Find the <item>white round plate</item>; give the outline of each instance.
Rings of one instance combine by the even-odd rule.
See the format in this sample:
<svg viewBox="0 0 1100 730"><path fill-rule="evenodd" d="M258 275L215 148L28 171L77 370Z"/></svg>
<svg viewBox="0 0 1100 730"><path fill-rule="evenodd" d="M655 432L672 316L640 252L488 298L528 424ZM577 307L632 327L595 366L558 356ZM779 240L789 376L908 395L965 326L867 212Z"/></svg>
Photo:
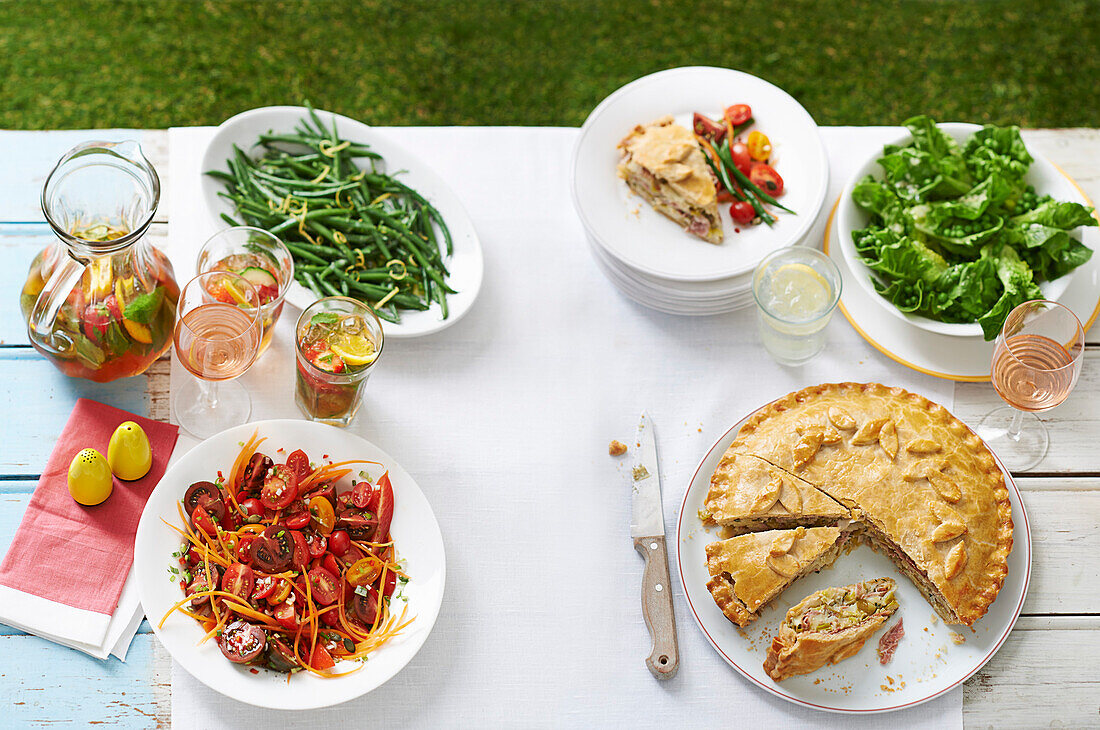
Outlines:
<svg viewBox="0 0 1100 730"><path fill-rule="evenodd" d="M379 131L353 119L317 109L318 117L329 127L335 122L338 136L366 144L382 156L385 169L421 194L437 208L447 224L453 238L453 255L443 260L451 273L445 282L458 293L447 296L449 316L444 320L438 302L425 311L400 311L400 324L382 321L385 337L397 339L422 336L437 332L457 322L469 311L477 297L483 277L483 258L481 246L473 223L457 195L432 168ZM235 145L251 155L259 135L269 131L292 132L302 118L308 116L307 108L294 106L276 106L253 109L234 116L220 124L203 155L201 170L224 170ZM218 195L225 187L222 181L203 174L201 183L202 197L209 214L218 227L226 226L220 217L221 212L238 219L231 203ZM302 310L317 299L316 294L294 281L285 300Z"/></svg>
<svg viewBox="0 0 1100 730"><path fill-rule="evenodd" d="M767 253L800 240L814 223L823 203L828 181L828 160L813 119L789 94L761 79L735 70L710 67L686 67L663 71L636 80L613 92L593 110L583 126L572 158L572 189L574 205L587 231L613 256L640 271L665 279L680 281L714 281L751 271ZM694 111L719 119L725 106L743 102L752 106L756 129L768 135L774 149L774 166L784 180L786 191L780 201L798 215L778 212L775 226L755 225L735 233L726 205L720 205L725 233L725 242L716 246L691 235L631 193L615 171L620 156L616 146L636 125L647 124L669 113L690 130Z"/></svg>
<svg viewBox="0 0 1100 730"><path fill-rule="evenodd" d="M233 427L197 445L169 468L151 495L142 514L135 540L134 572L142 605L155 634L178 663L205 685L235 700L270 709L307 710L338 704L370 692L398 673L416 654L432 630L441 605L445 580L445 554L440 530L429 503L411 476L380 448L346 430L302 420L272 420ZM391 531L400 558L407 560L409 581L403 592L408 599L408 615L416 619L402 633L371 655L360 670L342 678L322 678L304 672L290 676L265 669L252 675L247 667L226 661L214 641L198 644L204 633L196 620L175 611L161 628L157 626L165 614L182 596L179 585L170 581L169 567L176 565L171 553L178 549L182 539L164 521L179 527L177 505L190 483L212 479L218 470L228 471L240 450L240 445L256 431L267 438L259 449L278 461L277 449L303 449L314 461L327 453L332 460L362 459L380 462L388 469L396 498ZM365 469L374 481L380 476L384 468L366 464ZM337 667L352 668L358 665L344 662Z"/></svg>
<svg viewBox="0 0 1100 730"><path fill-rule="evenodd" d="M927 331L895 317L896 309L883 299L855 284L864 274L854 272L834 241L839 234L834 221L840 202L839 198L825 228L823 248L838 267L844 283L839 308L851 325L871 345L888 357L901 364L928 375L962 382L989 382L994 342L987 342L981 337L957 337ZM1100 254L1096 254L1075 271L1059 301L1080 318L1087 333L1100 311Z"/></svg>
<svg viewBox="0 0 1100 730"><path fill-rule="evenodd" d="M888 712L918 705L953 689L977 672L1000 648L1020 614L1029 583L1031 567L1031 537L1027 515L1012 477L998 460L1008 488L1015 528L1013 549L1008 559L1009 575L988 613L972 628L944 625L908 578L901 574L889 559L861 544L851 554L841 555L833 566L800 579L761 612L761 619L740 630L718 609L706 585L710 577L706 567L705 545L719 538L716 528L705 528L697 515L709 488L710 477L728 446L749 417L744 418L725 433L703 458L686 492L677 525L677 560L685 594L697 623L716 651L737 671L764 690L793 703L817 710L851 713ZM858 654L835 665L775 683L762 668L771 640L791 607L810 593L831 586L843 585L884 576L895 578L905 634L888 666L879 665L875 649L881 630L872 637ZM959 646L951 639L953 630L966 640Z"/></svg>
<svg viewBox="0 0 1100 730"><path fill-rule="evenodd" d="M983 331L978 323L947 323L900 311L889 301L875 291L870 278L875 274L866 265L852 243L851 232L867 227L869 215L855 204L852 198L852 192L856 184L869 174L883 180L884 172L877 160L883 156L881 148L875 151L859 168L844 187L837 215L840 249L850 269L856 273L855 280L876 305L897 318L930 332L959 337L982 337ZM1029 148L1034 160L1024 179L1041 195L1050 194L1057 200L1077 202L1088 205L1088 200L1068 177L1045 158ZM1058 302L1081 267L1060 278L1039 284L1045 299ZM974 132L981 129L981 125L965 123L943 123L936 125L962 145ZM1079 228L1074 232L1086 246L1095 251L1100 243L1100 231L1096 228ZM911 141L911 135L907 131L889 144L904 145Z"/></svg>

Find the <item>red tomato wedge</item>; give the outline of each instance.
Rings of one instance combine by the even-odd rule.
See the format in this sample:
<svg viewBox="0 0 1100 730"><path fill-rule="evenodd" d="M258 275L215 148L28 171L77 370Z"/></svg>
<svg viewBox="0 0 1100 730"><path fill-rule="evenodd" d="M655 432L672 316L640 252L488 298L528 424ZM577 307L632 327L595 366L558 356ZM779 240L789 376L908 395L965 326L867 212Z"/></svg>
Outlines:
<svg viewBox="0 0 1100 730"><path fill-rule="evenodd" d="M327 670L333 668L335 664L330 654L320 643L315 645L308 662L313 669L321 671Z"/></svg>
<svg viewBox="0 0 1100 730"><path fill-rule="evenodd" d="M378 523L372 538L370 542L381 543L387 541L392 520L394 505L394 494L390 480L386 471L378 481L378 503L376 508Z"/></svg>

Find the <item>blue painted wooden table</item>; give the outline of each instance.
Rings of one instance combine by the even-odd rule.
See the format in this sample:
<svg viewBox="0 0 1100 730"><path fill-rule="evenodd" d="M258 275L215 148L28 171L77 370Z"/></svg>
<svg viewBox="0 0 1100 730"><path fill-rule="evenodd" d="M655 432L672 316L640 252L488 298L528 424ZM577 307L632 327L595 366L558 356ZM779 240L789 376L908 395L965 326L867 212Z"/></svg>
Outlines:
<svg viewBox="0 0 1100 730"><path fill-rule="evenodd" d="M1035 471L1017 477L1034 529L1034 571L1024 614L1000 653L963 689L967 727L1031 727L1038 723L1077 727L1100 724L1100 560L1100 463L1095 455L1100 429L1100 339L1093 327L1080 385L1067 403L1043 416L1051 431L1051 452ZM168 360L160 360L145 375L103 385L65 378L29 347L17 300L32 256L52 240L37 203L45 175L60 156L78 142L93 139L139 139L167 188L171 183L165 131L99 130L52 132L0 132L0 154L8 171L0 183L0 374L0 444L0 554L5 552L37 481L37 477L77 397L85 396L164 421L168 416ZM104 662L0 625L0 728L98 724L127 727L167 726L171 723L170 660L144 623L123 663L113 658ZM1093 200L1100 200L1100 130L1042 130L1026 132L1027 142L1070 174ZM958 385L954 412L971 423L1000 402L988 385ZM167 235L166 209L163 205L150 235L162 241Z"/></svg>

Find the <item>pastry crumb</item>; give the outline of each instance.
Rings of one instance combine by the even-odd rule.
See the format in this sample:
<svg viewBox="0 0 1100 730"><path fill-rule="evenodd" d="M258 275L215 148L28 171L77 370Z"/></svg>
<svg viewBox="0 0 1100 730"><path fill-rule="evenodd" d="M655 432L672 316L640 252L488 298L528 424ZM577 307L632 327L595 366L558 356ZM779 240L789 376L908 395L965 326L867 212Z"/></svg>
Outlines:
<svg viewBox="0 0 1100 730"><path fill-rule="evenodd" d="M939 622L938 615L934 613L931 616L931 621L932 625L937 625Z"/></svg>
<svg viewBox="0 0 1100 730"><path fill-rule="evenodd" d="M609 443L608 450L609 455L614 456L621 456L627 452L627 445L614 439Z"/></svg>
<svg viewBox="0 0 1100 730"><path fill-rule="evenodd" d="M953 643L957 645L961 645L965 643L966 637L963 635L953 631L951 631L950 636Z"/></svg>

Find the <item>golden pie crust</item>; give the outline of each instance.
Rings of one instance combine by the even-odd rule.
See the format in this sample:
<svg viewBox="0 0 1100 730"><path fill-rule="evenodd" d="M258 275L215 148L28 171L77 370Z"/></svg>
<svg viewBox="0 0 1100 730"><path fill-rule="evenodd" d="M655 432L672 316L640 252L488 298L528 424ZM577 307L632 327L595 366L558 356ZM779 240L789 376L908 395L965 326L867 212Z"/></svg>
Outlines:
<svg viewBox="0 0 1100 730"><path fill-rule="evenodd" d="M847 530L834 526L828 526L747 533L710 544L705 547L708 571L712 577L707 585L717 605L729 619L740 626L744 626L759 618L758 611L767 605L797 578L832 564L849 536Z"/></svg>
<svg viewBox="0 0 1100 730"><path fill-rule="evenodd" d="M814 386L786 395L751 415L723 456L722 463L741 464L741 455L753 455L810 484L848 508L864 540L890 556L948 623L971 625L985 614L1003 586L1013 541L1011 508L1003 476L988 448L962 421L921 395L879 384L841 383ZM754 482L747 471L727 480L728 467L719 466L701 513L723 520L729 503L743 504L750 497L731 493L756 494L768 486L761 475ZM768 473L754 468L752 475Z"/></svg>

